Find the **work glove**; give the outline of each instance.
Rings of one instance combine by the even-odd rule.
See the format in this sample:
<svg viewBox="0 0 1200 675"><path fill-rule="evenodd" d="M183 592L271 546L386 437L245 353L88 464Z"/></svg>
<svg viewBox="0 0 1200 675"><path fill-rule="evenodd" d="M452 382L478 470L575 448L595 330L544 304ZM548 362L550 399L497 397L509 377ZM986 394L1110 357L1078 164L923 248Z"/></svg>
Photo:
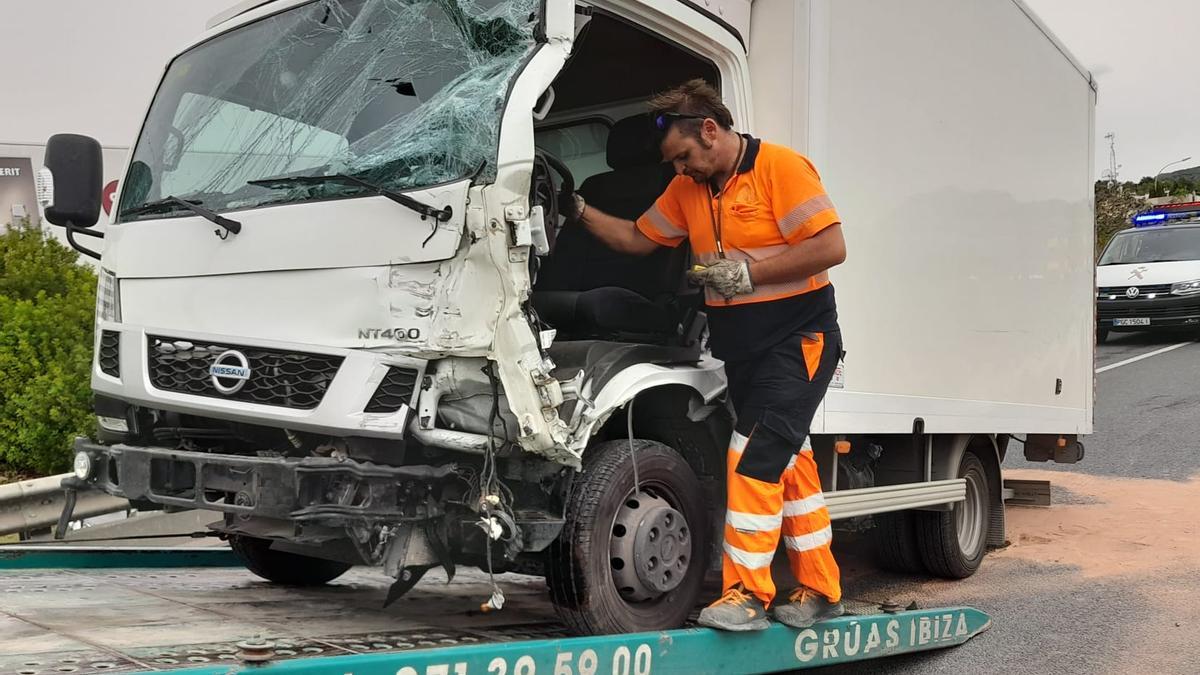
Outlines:
<svg viewBox="0 0 1200 675"><path fill-rule="evenodd" d="M738 261L727 259L722 259L710 265L703 267L698 265L688 272L688 279L695 284L705 286L729 300L736 296L752 293L754 289L750 275L749 266L746 261Z"/></svg>
<svg viewBox="0 0 1200 675"><path fill-rule="evenodd" d="M586 207L586 202L582 196L575 192L565 192L559 194L558 201L558 212L565 220L565 224L573 224L579 221Z"/></svg>

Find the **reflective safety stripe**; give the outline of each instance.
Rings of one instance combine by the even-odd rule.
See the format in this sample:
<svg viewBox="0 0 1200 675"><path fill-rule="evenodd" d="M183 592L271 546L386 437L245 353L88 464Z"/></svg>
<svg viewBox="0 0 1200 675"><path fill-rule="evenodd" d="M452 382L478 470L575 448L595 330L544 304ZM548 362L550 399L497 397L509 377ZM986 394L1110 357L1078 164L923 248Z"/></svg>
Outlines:
<svg viewBox="0 0 1200 675"><path fill-rule="evenodd" d="M727 541L724 545L724 551L735 564L747 569L759 569L770 566L774 556L774 551L763 553L754 553L732 546Z"/></svg>
<svg viewBox="0 0 1200 675"><path fill-rule="evenodd" d="M729 510L726 517L727 523L735 529L749 531L768 531L780 529L782 523L783 514L767 515L750 514Z"/></svg>
<svg viewBox="0 0 1200 675"><path fill-rule="evenodd" d="M819 194L798 205L785 215L779 222L779 227L784 237L790 237L809 222L813 217L822 212L834 208L833 203L827 195Z"/></svg>
<svg viewBox="0 0 1200 675"><path fill-rule="evenodd" d="M784 502L782 515L785 517L802 516L810 514L826 506L823 494L819 493L804 499Z"/></svg>
<svg viewBox="0 0 1200 675"><path fill-rule="evenodd" d="M799 536L783 536L786 547L790 550L800 552L815 549L830 543L832 539L832 532L831 527L826 527L820 530L811 534Z"/></svg>
<svg viewBox="0 0 1200 675"><path fill-rule="evenodd" d="M678 238L687 236L687 232L678 228L661 212L655 203L649 210L645 212L646 216L657 229L662 236L669 238Z"/></svg>
<svg viewBox="0 0 1200 675"><path fill-rule="evenodd" d="M750 438L735 431L732 434L729 451L740 454L744 451Z"/></svg>

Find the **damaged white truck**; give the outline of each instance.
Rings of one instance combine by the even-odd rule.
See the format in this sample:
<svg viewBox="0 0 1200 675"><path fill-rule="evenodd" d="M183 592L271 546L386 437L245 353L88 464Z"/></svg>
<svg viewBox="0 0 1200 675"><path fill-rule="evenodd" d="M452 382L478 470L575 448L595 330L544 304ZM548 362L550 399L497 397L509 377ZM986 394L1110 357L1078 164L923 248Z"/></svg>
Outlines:
<svg viewBox="0 0 1200 675"><path fill-rule="evenodd" d="M560 226L556 198L575 189L606 212L631 219L646 209L673 177L658 151L643 105L652 94L699 76L719 88L739 128L812 157L844 219L850 261L833 272L848 357L813 424L813 442L833 518L859 529L873 527L881 561L893 569L951 577L973 574L988 547L1004 543L1002 459L1013 436L1033 460L1078 461L1093 418L1092 114L1096 91L1090 77L1019 1L710 0L251 0L214 19L205 34L168 63L133 148L111 219L98 231L99 145L84 136L58 135L49 141L43 178L47 215L82 250L102 236L93 383L98 431L77 445L75 486L126 497L139 509L203 509L223 514L213 525L255 573L283 584L323 584L355 565L382 565L399 596L431 568L463 565L544 575L565 623L579 634L640 631L680 626L699 601L702 578L720 560L725 447L731 431L721 364L706 352L704 306L685 282L687 247L637 259L613 253L580 228Z"/></svg>

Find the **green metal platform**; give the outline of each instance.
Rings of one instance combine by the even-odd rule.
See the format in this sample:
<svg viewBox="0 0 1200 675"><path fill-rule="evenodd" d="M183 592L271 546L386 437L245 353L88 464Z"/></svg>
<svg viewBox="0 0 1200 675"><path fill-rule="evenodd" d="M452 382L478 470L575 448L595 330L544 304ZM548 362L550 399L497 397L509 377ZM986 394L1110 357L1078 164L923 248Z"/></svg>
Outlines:
<svg viewBox="0 0 1200 675"><path fill-rule="evenodd" d="M851 614L801 631L778 625L757 633L732 634L697 628L618 636L570 637L556 620L542 579L511 574L497 577L509 599L503 612L479 614L479 603L492 592L484 574L464 569L449 586L434 573L387 610L381 607L390 580L374 569L356 568L326 587L300 589L274 586L237 567L228 549L119 549L0 547L0 674L28 675L160 672L214 675L240 672L423 675L626 675L782 672L960 645L988 628L990 617L976 609L961 607L879 613L875 606L849 603ZM272 660L263 666L243 662L238 643L256 639L271 643L263 650Z"/></svg>

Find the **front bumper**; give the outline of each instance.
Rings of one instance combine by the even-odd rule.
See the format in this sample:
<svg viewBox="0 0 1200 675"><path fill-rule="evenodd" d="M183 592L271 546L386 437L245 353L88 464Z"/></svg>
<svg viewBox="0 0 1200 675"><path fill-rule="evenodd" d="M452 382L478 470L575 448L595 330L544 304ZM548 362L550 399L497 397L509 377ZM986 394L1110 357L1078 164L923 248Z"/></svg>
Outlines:
<svg viewBox="0 0 1200 675"><path fill-rule="evenodd" d="M332 348L301 344L172 331L148 331L140 327L101 321L92 369L92 388L96 393L143 407L250 424L262 425L334 436L358 436L397 439L403 438L411 409L415 406L416 388L426 369L426 361L392 352ZM155 385L152 375L151 344L158 334L189 343L208 343L281 353L307 354L341 361L315 406L300 408L241 400L217 394L201 395L187 392L166 390ZM376 409L372 405L381 388L389 386L389 378L401 368L414 385L402 409L386 412L369 412ZM287 384L287 375L281 377L278 372L252 372L250 377L273 377L272 382Z"/></svg>
<svg viewBox="0 0 1200 675"><path fill-rule="evenodd" d="M435 517L440 514L418 503L413 509L404 506L415 502L410 497L427 485L454 475L455 466L389 466L357 461L318 457L293 458L228 455L125 445L100 445L78 438L74 450L90 454L94 468L87 485L119 497L185 509L202 509L241 515L293 521L383 521L391 523Z"/></svg>
<svg viewBox="0 0 1200 675"><path fill-rule="evenodd" d="M1135 299L1097 300L1098 327L1102 329L1127 330L1146 330L1156 328L1171 328L1200 326L1200 295L1179 297L1173 296L1151 299L1139 298ZM1149 324L1134 326L1114 326L1114 319L1148 319Z"/></svg>

